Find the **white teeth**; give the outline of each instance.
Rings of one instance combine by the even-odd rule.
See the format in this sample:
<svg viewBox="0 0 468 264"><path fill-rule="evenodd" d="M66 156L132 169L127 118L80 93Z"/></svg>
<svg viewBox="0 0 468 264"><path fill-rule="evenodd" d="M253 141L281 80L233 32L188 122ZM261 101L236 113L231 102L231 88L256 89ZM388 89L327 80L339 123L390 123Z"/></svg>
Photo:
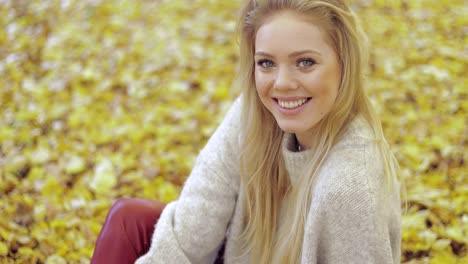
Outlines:
<svg viewBox="0 0 468 264"><path fill-rule="evenodd" d="M283 108L285 108L290 109L295 108L302 105L303 104L308 100L306 99L300 99L302 100L292 101L282 101L278 100L279 105Z"/></svg>

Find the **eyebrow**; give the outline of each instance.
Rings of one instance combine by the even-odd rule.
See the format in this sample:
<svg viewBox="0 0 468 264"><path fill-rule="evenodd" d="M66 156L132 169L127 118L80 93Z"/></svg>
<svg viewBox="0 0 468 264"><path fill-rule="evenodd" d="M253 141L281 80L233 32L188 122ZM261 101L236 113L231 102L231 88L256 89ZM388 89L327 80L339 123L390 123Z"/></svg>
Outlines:
<svg viewBox="0 0 468 264"><path fill-rule="evenodd" d="M290 57L294 57L308 53L313 53L318 55L321 56L321 53L317 52L319 51L311 50L303 50L301 51L297 51L292 53L287 56ZM261 51L257 51L255 54L255 56L259 56L258 55L272 58L273 56L268 53Z"/></svg>

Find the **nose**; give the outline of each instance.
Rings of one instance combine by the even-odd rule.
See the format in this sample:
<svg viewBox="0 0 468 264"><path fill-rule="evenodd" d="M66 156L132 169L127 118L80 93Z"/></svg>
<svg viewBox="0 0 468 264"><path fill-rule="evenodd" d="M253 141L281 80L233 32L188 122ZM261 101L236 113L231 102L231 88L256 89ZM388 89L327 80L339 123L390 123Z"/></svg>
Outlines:
<svg viewBox="0 0 468 264"><path fill-rule="evenodd" d="M298 86L295 80L293 75L287 67L279 67L276 74L274 84L274 89L281 90L285 90L296 89Z"/></svg>

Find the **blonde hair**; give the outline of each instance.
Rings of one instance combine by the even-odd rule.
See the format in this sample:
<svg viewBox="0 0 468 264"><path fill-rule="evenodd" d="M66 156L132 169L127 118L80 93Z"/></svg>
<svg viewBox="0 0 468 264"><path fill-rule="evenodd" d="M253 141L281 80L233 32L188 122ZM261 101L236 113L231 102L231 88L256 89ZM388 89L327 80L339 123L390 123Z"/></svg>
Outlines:
<svg viewBox="0 0 468 264"><path fill-rule="evenodd" d="M242 187L245 194L245 229L243 235L245 252L250 249L252 263L298 263L301 257L304 228L312 196L313 179L332 147L336 144L357 115L362 115L373 129L373 138L377 145L383 161L388 186L393 186L398 173L398 164L392 154L384 137L380 121L363 89L363 70L367 62L367 41L356 17L341 0L324 0L320 1L308 0L248 0L242 11L239 23L240 45L239 85L243 87L242 96L242 112L241 117L243 121L240 158ZM296 12L322 28L330 45L337 54L341 68L341 81L336 100L332 109L316 126L318 130L314 154L311 164L298 184L299 188L291 188L281 151L284 132L280 129L271 113L263 106L255 89L254 69L255 35L266 19L284 10L288 10ZM290 213L282 226L277 226L280 207L287 192L289 197L287 207Z"/></svg>

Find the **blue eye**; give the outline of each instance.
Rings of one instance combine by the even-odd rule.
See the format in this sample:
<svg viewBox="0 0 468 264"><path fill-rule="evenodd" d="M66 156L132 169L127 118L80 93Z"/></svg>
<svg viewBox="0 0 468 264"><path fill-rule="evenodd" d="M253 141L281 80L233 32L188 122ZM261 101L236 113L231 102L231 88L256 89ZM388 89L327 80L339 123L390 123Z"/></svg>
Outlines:
<svg viewBox="0 0 468 264"><path fill-rule="evenodd" d="M264 59L257 61L257 65L259 65L261 67L265 68L269 68L274 67L274 63L270 60Z"/></svg>
<svg viewBox="0 0 468 264"><path fill-rule="evenodd" d="M303 68L307 68L312 66L317 63L312 59L308 58L304 58L306 59L300 59L297 64L299 67Z"/></svg>

